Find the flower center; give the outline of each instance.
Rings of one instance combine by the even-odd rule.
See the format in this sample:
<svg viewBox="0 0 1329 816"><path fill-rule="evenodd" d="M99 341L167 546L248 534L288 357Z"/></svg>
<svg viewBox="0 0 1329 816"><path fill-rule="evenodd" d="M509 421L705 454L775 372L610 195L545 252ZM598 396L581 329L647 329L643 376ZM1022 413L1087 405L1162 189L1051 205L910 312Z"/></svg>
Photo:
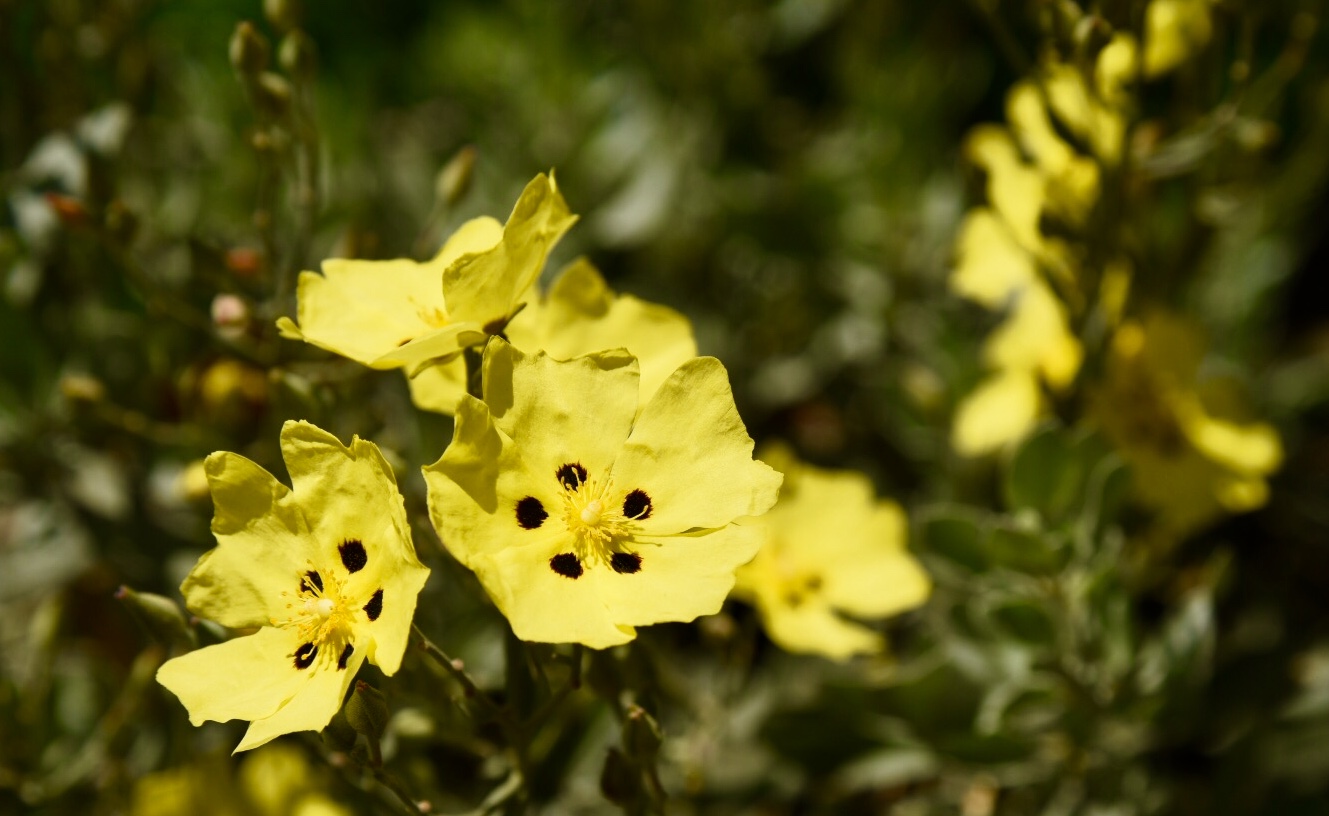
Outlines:
<svg viewBox="0 0 1329 816"><path fill-rule="evenodd" d="M595 557L606 558L616 539L621 541L630 535L629 522L608 498L610 483L601 486L598 480L588 479L565 486L563 518L568 530L572 533L576 542L576 550L583 557Z"/></svg>
<svg viewBox="0 0 1329 816"><path fill-rule="evenodd" d="M299 574L296 593L283 592L289 616L285 619L271 618L272 625L296 630L301 646L294 655L296 668L306 668L317 660L339 661L339 669L344 663L344 655L350 648L352 641L352 625L358 611L357 606L344 596L340 582L332 571L314 569L312 564L308 564Z"/></svg>

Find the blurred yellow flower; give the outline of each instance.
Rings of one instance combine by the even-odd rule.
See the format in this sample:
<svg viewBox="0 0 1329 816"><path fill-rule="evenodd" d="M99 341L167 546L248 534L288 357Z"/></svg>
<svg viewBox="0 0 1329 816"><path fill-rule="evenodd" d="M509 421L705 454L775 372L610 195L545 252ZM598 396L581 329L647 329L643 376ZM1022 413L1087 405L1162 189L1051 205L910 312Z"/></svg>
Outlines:
<svg viewBox="0 0 1329 816"><path fill-rule="evenodd" d="M1091 396L1092 414L1132 466L1138 500L1156 513L1159 526L1170 535L1184 535L1226 513L1249 511L1264 504L1268 495L1267 477L1280 467L1282 457L1281 442L1275 430L1266 423L1242 421L1234 388L1224 381L1201 378L1200 368L1205 352L1204 340L1196 327L1173 316L1155 312L1142 322L1123 323L1113 338L1103 384Z"/></svg>
<svg viewBox="0 0 1329 816"><path fill-rule="evenodd" d="M528 352L544 351L559 361L606 349L623 348L638 359L641 374L640 395L643 405L672 371L697 353L690 322L677 311L627 295L615 295L592 264L581 258L564 269L551 285L543 300L529 296L526 306L509 324L504 334L513 345ZM466 389L464 360L459 359L426 368L410 380L411 394L417 407L450 415Z"/></svg>
<svg viewBox="0 0 1329 816"><path fill-rule="evenodd" d="M338 710L355 673L367 658L390 676L398 669L407 642L417 596L430 572L416 558L402 500L393 473L376 446L354 437L349 449L330 434L306 422L288 421L282 428L281 449L293 485L290 490L253 462L229 451L211 454L204 463L215 507L212 529L219 545L202 556L181 587L190 611L234 629L258 628L255 633L195 651L164 663L156 679L182 700L195 726L207 721L247 720L252 723L236 751L257 747L282 734L303 730L321 730Z"/></svg>
<svg viewBox="0 0 1329 816"><path fill-rule="evenodd" d="M781 475L751 457L753 444L735 408L725 368L714 358L693 358L672 372L643 407L637 360L621 350L595 353L560 362L543 353L527 355L498 338L487 346L483 365L484 401L465 395L458 405L453 440L439 461L425 468L432 521L450 552L475 572L520 639L549 642L578 642L599 649L632 640L636 626L687 620L718 611L733 585L735 568L751 559L759 544L755 529L732 523L740 517L763 513L776 501Z"/></svg>
<svg viewBox="0 0 1329 816"><path fill-rule="evenodd" d="M931 580L906 548L907 520L898 503L875 499L870 479L856 472L824 470L802 463L783 445L763 449L760 458L785 476L780 499L766 515L743 522L762 532L763 544L753 561L739 570L734 595L755 605L770 639L788 651L820 654L839 661L855 654L881 652L886 644L881 633L849 618L882 618L923 604L931 591Z"/></svg>
<svg viewBox="0 0 1329 816"><path fill-rule="evenodd" d="M283 316L277 323L283 337L305 341L378 369L405 368L410 375L432 360L453 356L467 346L481 343L510 318L538 277L550 250L577 218L570 214L552 176L541 174L527 184L505 226L486 216L468 221L451 236L435 258L422 264L406 259L375 261L332 259L323 262L323 274L302 272L298 286L298 324Z"/></svg>
<svg viewBox="0 0 1329 816"><path fill-rule="evenodd" d="M129 811L130 816L332 816L351 816L352 810L335 801L324 792L327 786L326 776L310 766L303 751L292 746L273 744L256 751L241 764L237 778L230 773L230 764L219 760L198 762L148 774L138 779L133 786Z"/></svg>

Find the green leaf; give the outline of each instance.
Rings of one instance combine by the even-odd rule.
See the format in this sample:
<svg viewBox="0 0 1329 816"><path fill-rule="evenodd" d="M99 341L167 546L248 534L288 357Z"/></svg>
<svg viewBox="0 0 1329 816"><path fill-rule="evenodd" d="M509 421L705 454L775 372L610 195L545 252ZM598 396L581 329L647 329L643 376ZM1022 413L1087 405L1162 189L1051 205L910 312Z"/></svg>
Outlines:
<svg viewBox="0 0 1329 816"><path fill-rule="evenodd" d="M983 544L987 533L972 514L968 514L958 509L938 511L931 514L921 522L921 538L924 551L935 554L970 572L984 572L991 566Z"/></svg>

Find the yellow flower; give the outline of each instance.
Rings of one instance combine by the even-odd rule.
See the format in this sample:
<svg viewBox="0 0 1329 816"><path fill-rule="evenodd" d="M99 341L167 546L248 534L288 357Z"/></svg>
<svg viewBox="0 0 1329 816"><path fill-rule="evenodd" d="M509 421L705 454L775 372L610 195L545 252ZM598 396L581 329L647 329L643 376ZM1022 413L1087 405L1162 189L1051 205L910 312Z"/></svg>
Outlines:
<svg viewBox="0 0 1329 816"><path fill-rule="evenodd" d="M1194 326L1168 314L1154 313L1143 322L1125 322L1114 335L1103 385L1092 396L1092 413L1132 467L1137 500L1157 514L1157 522L1169 535L1185 535L1227 513L1249 511L1265 504L1268 493L1266 478L1281 465L1282 451L1278 434L1266 423L1240 421L1232 388L1225 382L1200 378L1200 368L1205 352L1203 337Z"/></svg>
<svg viewBox="0 0 1329 816"><path fill-rule="evenodd" d="M724 368L714 358L693 358L674 370L640 410L638 361L622 350L600 352L560 362L543 353L528 356L498 338L486 348L483 366L484 401L466 395L458 405L453 440L439 461L425 468L432 521L449 550L476 574L519 638L547 642L578 642L599 649L632 640L636 626L687 620L718 611L734 582L734 569L751 558L759 545L753 529L733 524L738 517L761 514L775 502L781 476L752 457L752 443L736 410Z"/></svg>
<svg viewBox="0 0 1329 816"><path fill-rule="evenodd" d="M605 349L624 348L637 358L640 366L642 402L647 401L669 374L687 360L697 356L690 322L677 311L627 295L617 295L608 287L599 272L585 259L579 259L563 270L550 286L544 300L528 299L527 305L509 324L504 334L513 345L528 352L544 351L559 361ZM427 368L410 380L412 399L422 409L451 414L461 396L466 392L464 360L459 359Z"/></svg>
<svg viewBox="0 0 1329 816"><path fill-rule="evenodd" d="M391 469L374 444L354 437L349 449L326 432L306 422L287 421L281 432L281 450L294 487L290 490L253 462L229 451L211 454L205 465L215 507L212 529L219 545L202 556L181 587L190 611L234 629L258 628L255 633L182 655L163 664L156 679L182 700L195 726L205 721L247 720L252 722L236 752L256 747L284 733L322 729L338 710L360 664L367 658L390 676L398 669L407 642L417 596L430 571L416 558L402 501Z"/></svg>
<svg viewBox="0 0 1329 816"><path fill-rule="evenodd" d="M324 792L327 785L326 775L311 767L300 749L281 744L272 744L254 752L240 766L238 775L232 775L230 765L217 758L151 773L135 780L130 803L129 816L254 816L350 816L352 811L335 801Z"/></svg>
<svg viewBox="0 0 1329 816"><path fill-rule="evenodd" d="M886 642L879 632L846 618L882 618L923 604L930 592L930 579L906 548L907 520L898 503L875 499L870 479L856 472L823 470L800 462L782 445L763 450L760 458L785 475L780 499L767 515L744 522L761 531L764 543L753 561L739 570L734 595L755 605L771 639L785 650L820 654L833 659L883 651Z"/></svg>
<svg viewBox="0 0 1329 816"><path fill-rule="evenodd" d="M277 325L283 337L302 340L378 369L405 368L412 374L430 361L455 355L466 346L481 343L512 315L540 273L549 252L574 221L552 177L541 174L526 186L504 227L488 216L470 220L451 236L434 259L421 264L410 260L368 261L333 259L323 262L323 274L303 272L298 283L298 325L283 316Z"/></svg>

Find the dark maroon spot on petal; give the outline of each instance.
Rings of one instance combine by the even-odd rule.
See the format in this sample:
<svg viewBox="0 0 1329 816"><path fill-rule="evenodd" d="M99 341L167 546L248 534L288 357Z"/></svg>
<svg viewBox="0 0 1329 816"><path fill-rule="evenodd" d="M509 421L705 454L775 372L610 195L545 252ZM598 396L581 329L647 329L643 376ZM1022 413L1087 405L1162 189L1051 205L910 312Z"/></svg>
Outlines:
<svg viewBox="0 0 1329 816"><path fill-rule="evenodd" d="M323 590L323 583L320 574L316 571L311 570L306 572L301 581L300 588L301 592L312 592L315 587L321 593Z"/></svg>
<svg viewBox="0 0 1329 816"><path fill-rule="evenodd" d="M635 489L625 497L623 505L623 515L630 519L640 520L649 518L652 510L652 503L650 498L643 490Z"/></svg>
<svg viewBox="0 0 1329 816"><path fill-rule="evenodd" d="M579 577L583 574L583 567L578 557L572 553L562 553L554 556L550 560L550 566L552 570L558 574L568 578L575 579Z"/></svg>
<svg viewBox="0 0 1329 816"><path fill-rule="evenodd" d="M586 469L579 463L567 463L558 468L556 475L560 483L568 490L574 490L587 480L588 475Z"/></svg>
<svg viewBox="0 0 1329 816"><path fill-rule="evenodd" d="M318 649L316 645L312 643L306 643L298 647L294 654L294 664L297 669L306 669L311 665L317 655Z"/></svg>
<svg viewBox="0 0 1329 816"><path fill-rule="evenodd" d="M540 501L534 497L528 496L517 502L516 509L516 514L519 525L525 529L535 529L540 527L548 516L547 512Z"/></svg>
<svg viewBox="0 0 1329 816"><path fill-rule="evenodd" d="M338 659L337 666L339 670L345 670L347 666L347 663L353 652L353 644L349 643L345 645Z"/></svg>
<svg viewBox="0 0 1329 816"><path fill-rule="evenodd" d="M367 553L361 541L357 539L348 539L339 546L339 553L343 564L350 573L356 573L367 565Z"/></svg>
<svg viewBox="0 0 1329 816"><path fill-rule="evenodd" d="M633 553L622 552L612 553L610 563L615 572L622 574L633 574L640 571L642 559L640 555Z"/></svg>
<svg viewBox="0 0 1329 816"><path fill-rule="evenodd" d="M383 589L380 588L374 593L369 601L363 608L368 617L371 622L377 620L382 611L383 599Z"/></svg>

